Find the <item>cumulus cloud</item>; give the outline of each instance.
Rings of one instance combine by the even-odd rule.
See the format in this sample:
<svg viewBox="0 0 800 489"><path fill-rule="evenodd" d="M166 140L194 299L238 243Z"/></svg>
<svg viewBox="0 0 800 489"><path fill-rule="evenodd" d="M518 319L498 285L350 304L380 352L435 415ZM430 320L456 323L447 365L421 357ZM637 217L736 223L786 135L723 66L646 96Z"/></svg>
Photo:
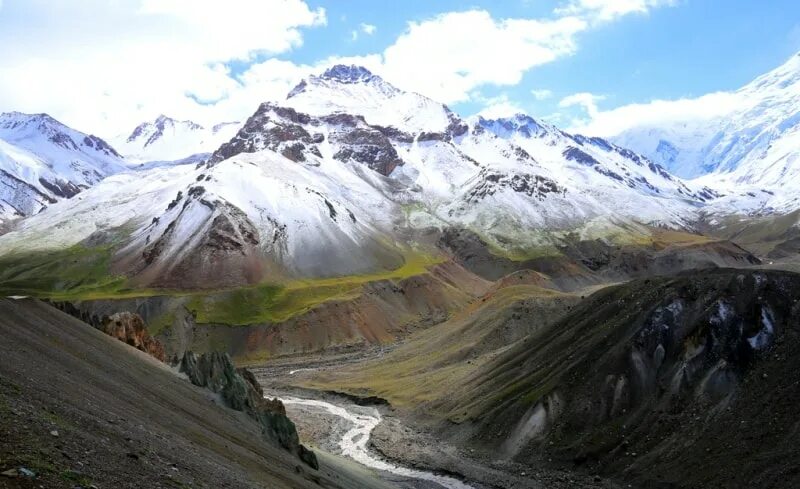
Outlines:
<svg viewBox="0 0 800 489"><path fill-rule="evenodd" d="M493 119L510 117L520 113L525 113L524 109L510 99L506 93L495 97L484 97L479 93L471 94L471 97L483 105L483 109L479 111L477 115L481 116L488 119Z"/></svg>
<svg viewBox="0 0 800 489"><path fill-rule="evenodd" d="M671 122L700 122L724 116L733 112L744 106L746 102L741 95L735 92L716 92L694 98L685 98L673 100L656 100L646 103L631 104L604 111L597 108L598 97L590 94L577 94L562 100L563 106L581 105L585 110L588 118L580 118L573 120L571 131L607 137L615 136L634 127L662 127Z"/></svg>
<svg viewBox="0 0 800 489"><path fill-rule="evenodd" d="M584 21L574 17L564 17L553 20L521 19L494 19L486 10L446 13L421 22L411 22L406 31L384 53L384 74L402 87L422 93L447 103L467 100L469 92L480 85L515 85L527 70L573 53L576 49L575 35L587 28Z"/></svg>
<svg viewBox="0 0 800 489"><path fill-rule="evenodd" d="M595 117L598 113L597 102L606 98L601 95L597 95L585 92L570 95L562 99L559 103L559 107L564 108L579 106L583 108L590 117Z"/></svg>
<svg viewBox="0 0 800 489"><path fill-rule="evenodd" d="M598 18L612 18L671 2L666 0L572 1L548 19L498 18L481 9L445 13L407 24L405 31L383 51L351 58L332 57L309 64L289 62L291 51L303 44L303 29L324 27L327 21L324 9L311 7L303 0L117 0L113 2L53 2L48 0L6 1L0 19L0 45L15 47L0 51L0 110L46 111L74 127L108 136L127 131L140 122L162 113L207 124L246 117L262 101L281 98L302 78L338 61L363 65L403 89L416 91L445 103L467 101L480 87L517 85L528 70L576 53L578 36ZM518 111L519 106L509 99L480 103L495 113ZM363 22L350 35L374 35L377 27ZM548 90L534 90L531 96L540 100L553 96ZM5 13L13 11L12 22Z"/></svg>
<svg viewBox="0 0 800 489"><path fill-rule="evenodd" d="M0 51L0 109L34 112L46 111L85 131L105 131L106 136L126 130L142 120L163 113L209 122L218 117L227 100L243 89L243 84L232 75L225 63L231 60L251 61L257 56L286 52L302 44L301 29L324 25L325 10L309 8L303 0L233 0L225 3L208 0L122 0L115 2L58 2L32 0L6 4L3 12L12 15L13 22L0 17L0 45L16 47Z"/></svg>

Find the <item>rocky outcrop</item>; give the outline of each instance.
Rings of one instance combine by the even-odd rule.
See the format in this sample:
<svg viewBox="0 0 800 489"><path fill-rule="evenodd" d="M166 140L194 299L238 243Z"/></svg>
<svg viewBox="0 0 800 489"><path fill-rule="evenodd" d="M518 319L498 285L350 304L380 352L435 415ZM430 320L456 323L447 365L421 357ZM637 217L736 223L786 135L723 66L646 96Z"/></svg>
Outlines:
<svg viewBox="0 0 800 489"><path fill-rule="evenodd" d="M352 128L332 133L331 138L333 142L339 145L338 151L333 155L334 159L344 162L351 160L360 163L385 176L390 175L396 167L404 164L388 137L380 130L367 126L358 128Z"/></svg>
<svg viewBox="0 0 800 489"><path fill-rule="evenodd" d="M164 348L159 341L151 337L143 320L138 314L127 312L120 312L104 318L98 328L105 333L136 348L149 354L162 362L166 361L166 356Z"/></svg>
<svg viewBox="0 0 800 489"><path fill-rule="evenodd" d="M252 373L245 369L236 369L228 355L224 353L215 352L198 355L190 351L184 354L179 366L181 372L185 374L193 384L219 394L224 404L231 409L245 412L261 426L263 436L269 441L276 442L289 451L294 453L310 467L318 469L319 465L315 454L300 443L295 425L286 415L285 407L279 399L265 399L263 391Z"/></svg>
<svg viewBox="0 0 800 489"><path fill-rule="evenodd" d="M60 302L54 301L49 303L54 307L125 343L149 354L162 362L166 362L166 355L164 346L149 334L146 323L140 315L132 312L120 312L109 315L104 314L92 313L70 302Z"/></svg>
<svg viewBox="0 0 800 489"><path fill-rule="evenodd" d="M507 173L495 170L483 169L478 177L478 181L468 193L466 199L468 203L475 203L493 195L501 189L509 189L541 201L545 200L549 194L565 195L566 189L557 185L555 181L543 176L524 173Z"/></svg>
<svg viewBox="0 0 800 489"><path fill-rule="evenodd" d="M250 153L266 149L270 149L279 153L293 161L302 162L307 160L307 153L322 157L317 145L325 139L321 133L310 133L306 126L311 123L311 117L286 107L280 107L270 103L263 103L247 121L236 136L213 153L209 160L209 164L214 164L241 153Z"/></svg>

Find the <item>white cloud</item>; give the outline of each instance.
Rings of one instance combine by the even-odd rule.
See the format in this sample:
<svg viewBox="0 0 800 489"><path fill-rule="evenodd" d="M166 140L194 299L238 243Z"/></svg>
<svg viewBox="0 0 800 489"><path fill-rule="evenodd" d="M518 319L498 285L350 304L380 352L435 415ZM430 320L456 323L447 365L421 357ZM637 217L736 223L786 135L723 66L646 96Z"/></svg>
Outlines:
<svg viewBox="0 0 800 489"><path fill-rule="evenodd" d="M446 103L465 101L483 85L508 86L518 84L527 70L575 53L578 35L592 25L593 18L639 11L636 6L643 2L647 8L669 2L652 0L620 0L631 7L610 9L595 0L575 0L553 19L497 19L485 10L443 13L432 18L409 23L406 30L383 52L352 58L333 57L311 64L300 64L272 57L254 64L237 76L228 67L230 60L246 63L289 52L303 43L302 30L327 24L325 10L311 8L302 0L118 0L111 2L54 2L47 0L14 1L14 22L0 15L0 45L15 48L0 50L0 110L45 111L79 129L107 136L128 131L136 124L162 113L206 124L248 116L261 101L282 98L299 79L338 61L362 64L403 89L413 90ZM519 110L509 99L484 104L488 110ZM350 33L354 37L375 34L376 26L364 23ZM544 89L531 92L538 100L553 95ZM6 1L4 13L12 7Z"/></svg>
<svg viewBox="0 0 800 489"><path fill-rule="evenodd" d="M483 84L513 85L519 82L524 72L534 67L573 53L576 48L575 35L586 27L585 22L572 16L553 20L517 19L494 20L488 12L481 10L463 12L447 13L422 22L411 22L407 30L384 53L384 75L401 87L419 92L446 103L468 100L469 91Z"/></svg>
<svg viewBox="0 0 800 489"><path fill-rule="evenodd" d="M535 99L540 101L545 100L552 98L553 94L552 90L546 89L535 89L531 90L531 94Z"/></svg>
<svg viewBox="0 0 800 489"><path fill-rule="evenodd" d="M350 40L354 41L358 40L361 32L369 36L370 35L374 34L377 29L377 27L373 25L365 23L360 23L358 30L352 30L350 33Z"/></svg>
<svg viewBox="0 0 800 489"><path fill-rule="evenodd" d="M303 0L235 0L223 3L209 0L121 0L113 2L53 2L42 0L30 0L4 6L14 10L14 21L0 15L0 45L15 47L0 51L0 110L45 111L79 129L107 136L129 130L137 123L163 113L208 123L231 118L220 109L231 104L226 102L246 88L222 63L229 60L251 60L257 55L283 53L303 43L300 29L325 24L325 13L323 9L312 10Z"/></svg>
<svg viewBox="0 0 800 489"><path fill-rule="evenodd" d="M602 21L607 21L612 20L618 17L630 14L645 14L654 8L665 6L672 6L677 5L678 0L571 0L564 6L556 9L555 13L559 15L574 15L584 17L591 20Z"/></svg>
<svg viewBox="0 0 800 489"><path fill-rule="evenodd" d="M469 95L475 100L482 104L483 108L476 114L488 119L494 119L514 116L514 115L526 112L519 105L509 99L508 95L504 94L494 97L484 97L479 93L474 93Z"/></svg>
<svg viewBox="0 0 800 489"><path fill-rule="evenodd" d="M589 94L575 94L564 106L579 104L587 110L588 118L574 120L570 130L587 134L609 137L614 136L634 127L662 127L672 122L700 122L727 115L742 107L747 102L737 92L717 92L694 98L686 98L674 100L656 100L646 103L631 104L605 111L599 110L596 104L597 98Z"/></svg>
<svg viewBox="0 0 800 489"><path fill-rule="evenodd" d="M585 92L570 95L562 99L559 103L559 107L564 108L575 106L579 106L583 108L591 118L598 114L597 102L605 99L605 97L601 95L597 95Z"/></svg>

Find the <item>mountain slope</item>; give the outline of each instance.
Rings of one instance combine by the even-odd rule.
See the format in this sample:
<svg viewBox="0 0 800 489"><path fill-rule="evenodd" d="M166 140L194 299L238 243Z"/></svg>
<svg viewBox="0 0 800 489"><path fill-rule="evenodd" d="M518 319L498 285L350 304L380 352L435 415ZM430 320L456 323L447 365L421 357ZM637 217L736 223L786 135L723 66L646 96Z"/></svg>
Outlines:
<svg viewBox="0 0 800 489"><path fill-rule="evenodd" d="M488 296L448 321L414 335L396 349L368 362L294 376L286 381L316 389L341 391L362 397L379 396L426 427L492 461L518 462L537 472L543 464L632 482L633 487L694 488L705 487L784 487L798 484L795 402L798 391L798 330L800 275L789 272L723 269L643 279L601 290L585 299L525 285L508 287Z"/></svg>
<svg viewBox="0 0 800 489"><path fill-rule="evenodd" d="M139 163L156 161L167 162L193 157L198 160L207 153L214 151L221 144L231 138L236 132L240 124L236 122L228 122L217 124L210 128L206 128L189 120L179 121L160 114L153 122L145 122L136 127L129 135L116 137L112 142L128 160Z"/></svg>
<svg viewBox="0 0 800 489"><path fill-rule="evenodd" d="M800 52L781 66L730 94L731 113L708 121L685 120L669 123L661 127L641 127L628 130L614 139L618 144L639 151L680 175L688 177L701 177L698 183L712 186L728 197L719 203L720 210L728 212L786 212L800 207L800 175Z"/></svg>
<svg viewBox="0 0 800 489"><path fill-rule="evenodd" d="M287 97L287 106L264 102L229 141L221 145L203 165L171 165L111 178L93 190L21 224L17 232L0 239L0 252L7 255L104 244L113 275L134 278L134 286L208 288L312 278L382 273L408 264L415 257L440 255L430 231L453 227L472 229L498 253L516 259L559 254L565 241L602 239L613 245L638 243L652 226L682 227L711 194L705 189L695 190L644 158L600 139L574 136L522 116L507 120L462 120L444 105L413 93L403 92L363 68L336 66L299 84Z"/></svg>
<svg viewBox="0 0 800 489"><path fill-rule="evenodd" d="M109 175L126 170L126 165L122 157L102 139L71 129L45 114L32 115L14 112L0 114L0 221L33 215L60 200L69 198L90 187Z"/></svg>
<svg viewBox="0 0 800 489"><path fill-rule="evenodd" d="M318 451L321 470L312 470L276 443L267 443L259 425L244 413L223 407L220 398L208 390L193 386L187 379L151 357L39 301L1 299L0 304L0 353L4 359L0 364L0 455L4 469L23 466L37 474L36 486L70 489L76 487L186 487L190 486L299 489L312 487L388 489L392 487L352 464ZM3 477L3 487L30 487L30 480Z"/></svg>

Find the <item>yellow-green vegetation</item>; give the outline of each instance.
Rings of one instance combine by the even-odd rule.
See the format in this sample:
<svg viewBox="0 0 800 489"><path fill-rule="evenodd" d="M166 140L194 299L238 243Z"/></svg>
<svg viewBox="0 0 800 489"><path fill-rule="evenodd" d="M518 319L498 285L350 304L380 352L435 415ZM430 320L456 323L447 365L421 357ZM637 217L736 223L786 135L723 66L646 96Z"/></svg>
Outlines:
<svg viewBox="0 0 800 489"><path fill-rule="evenodd" d="M150 319L148 323L148 333L152 336L157 335L163 331L171 328L175 320L176 316L174 309Z"/></svg>
<svg viewBox="0 0 800 489"><path fill-rule="evenodd" d="M399 268L369 274L317 279L297 279L282 283L266 284L222 290L173 290L132 287L126 277L110 273L113 246L89 247L77 245L62 250L8 255L0 258L0 295L24 295L53 300L94 300L135 298L157 296L188 297L186 307L196 312L198 322L237 325L284 321L326 301L351 299L357 297L365 283L381 280L405 278L425 273L428 267L444 261L442 256L407 248L402 254L403 263ZM150 325L151 335L171 326L174 319L174 313L165 313Z"/></svg>
<svg viewBox="0 0 800 489"><path fill-rule="evenodd" d="M490 239L486 241L488 251L493 255L517 262L523 262L540 258L554 257L562 254L553 244L522 247L519 246L505 247L496 244L495 240Z"/></svg>
<svg viewBox="0 0 800 489"><path fill-rule="evenodd" d="M331 278L295 280L280 285L265 284L211 293L194 294L186 307L196 312L198 322L234 325L242 325L269 322L281 322L307 311L313 307L327 301L352 299L358 297L364 284L375 281L402 279L425 273L429 267L441 262L442 257L414 251L404 254L404 264L398 269L370 274Z"/></svg>
<svg viewBox="0 0 800 489"><path fill-rule="evenodd" d="M126 282L124 277L111 275L109 271L112 250L110 246L88 247L77 245L65 249L32 253L20 253L0 257L0 294L7 295L16 294L55 299L77 297L90 297L94 295L116 294L124 291Z"/></svg>
<svg viewBox="0 0 800 489"><path fill-rule="evenodd" d="M543 231L531 230L513 240L498 236L478 234L486 242L488 251L496 256L518 262L523 262L540 258L557 257L563 254L558 246L570 246L582 241L601 240L612 245L622 247L647 247L656 249L675 246L692 246L708 243L715 240L707 236L631 223L617 224L603 223L588 223L582 228L564 231Z"/></svg>
<svg viewBox="0 0 800 489"><path fill-rule="evenodd" d="M399 347L381 358L331 372L315 372L312 380L303 382L304 387L342 391L357 395L376 395L387 399L396 407L412 407L428 403L438 404L449 397L457 397L451 386L469 385L468 378L500 351L508 347L502 335L506 325L513 317L518 307L535 308L541 313L532 317L541 317L543 322L557 316L560 309L577 300L574 296L532 285L521 285L501 289L491 296L473 303L444 322L413 334ZM458 423L460 416L450 412L438 412ZM427 404L428 408L435 411L439 407Z"/></svg>
<svg viewBox="0 0 800 489"><path fill-rule="evenodd" d="M80 487L90 487L92 484L92 480L83 474L72 470L64 470L60 475L62 480L69 483L73 483Z"/></svg>
<svg viewBox="0 0 800 489"><path fill-rule="evenodd" d="M713 226L712 233L724 239L728 239L756 253L766 255L778 245L789 239L800 235L800 231L797 226L800 221L800 209L788 214L777 216L768 216L746 217L735 215L719 218L717 223Z"/></svg>

